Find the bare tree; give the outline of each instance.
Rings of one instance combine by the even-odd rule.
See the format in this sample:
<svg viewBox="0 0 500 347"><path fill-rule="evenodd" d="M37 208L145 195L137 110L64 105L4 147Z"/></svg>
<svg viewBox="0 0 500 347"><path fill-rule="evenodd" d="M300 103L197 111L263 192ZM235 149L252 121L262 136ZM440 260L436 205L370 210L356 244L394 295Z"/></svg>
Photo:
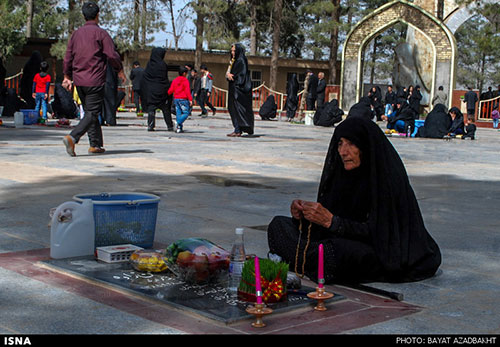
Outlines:
<svg viewBox="0 0 500 347"><path fill-rule="evenodd" d="M174 16L173 0L167 0L167 5L169 13L170 11L170 16L172 28L172 32L169 32L172 34L174 41L174 45L176 52L179 48L179 42L184 32L184 28L186 21L186 17L187 19L186 13L187 5L178 11L177 16Z"/></svg>

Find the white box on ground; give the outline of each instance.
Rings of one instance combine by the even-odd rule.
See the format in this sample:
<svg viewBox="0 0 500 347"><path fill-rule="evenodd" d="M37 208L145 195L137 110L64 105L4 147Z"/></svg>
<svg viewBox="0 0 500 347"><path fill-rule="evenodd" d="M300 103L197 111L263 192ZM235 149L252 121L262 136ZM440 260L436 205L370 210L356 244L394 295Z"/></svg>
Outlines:
<svg viewBox="0 0 500 347"><path fill-rule="evenodd" d="M130 244L125 244L121 245L115 245L103 247L96 247L97 253L97 259L109 263L124 262L128 261L130 257L134 252L138 250L142 250L143 248Z"/></svg>

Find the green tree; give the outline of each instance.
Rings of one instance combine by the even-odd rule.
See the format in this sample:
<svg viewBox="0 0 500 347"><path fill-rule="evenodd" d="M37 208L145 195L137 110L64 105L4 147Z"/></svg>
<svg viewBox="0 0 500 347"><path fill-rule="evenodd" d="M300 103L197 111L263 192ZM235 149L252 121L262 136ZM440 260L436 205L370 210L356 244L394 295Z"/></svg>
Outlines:
<svg viewBox="0 0 500 347"><path fill-rule="evenodd" d="M496 82L500 76L500 45L500 34L497 30L494 23L492 23L483 16L478 15L472 18L461 26L455 34L457 40L458 50L458 66L457 81L460 86L471 86L477 88L480 92L488 86Z"/></svg>
<svg viewBox="0 0 500 347"><path fill-rule="evenodd" d="M0 0L0 13L2 13L2 19L0 22L0 58L4 62L10 57L20 51L26 40L23 29L26 20L26 13L23 7L21 6L19 1L5 0Z"/></svg>

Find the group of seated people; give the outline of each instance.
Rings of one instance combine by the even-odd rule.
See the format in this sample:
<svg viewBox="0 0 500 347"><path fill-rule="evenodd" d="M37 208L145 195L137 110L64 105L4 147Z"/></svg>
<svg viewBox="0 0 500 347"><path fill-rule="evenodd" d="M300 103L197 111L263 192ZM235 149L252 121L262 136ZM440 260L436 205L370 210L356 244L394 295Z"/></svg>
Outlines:
<svg viewBox="0 0 500 347"><path fill-rule="evenodd" d="M315 112L313 119L313 124L317 126L329 127L333 126L341 121L344 114L344 112L339 106L338 100L333 99L329 101L322 104ZM277 114L277 106L275 98L273 94L270 94L262 105L259 110L259 114L262 120L271 120L275 118Z"/></svg>

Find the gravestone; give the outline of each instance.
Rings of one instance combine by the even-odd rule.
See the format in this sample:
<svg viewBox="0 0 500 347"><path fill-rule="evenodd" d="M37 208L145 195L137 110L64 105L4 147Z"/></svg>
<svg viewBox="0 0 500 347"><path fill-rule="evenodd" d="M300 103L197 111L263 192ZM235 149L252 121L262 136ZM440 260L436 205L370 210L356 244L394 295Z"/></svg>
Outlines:
<svg viewBox="0 0 500 347"><path fill-rule="evenodd" d="M160 304L164 304L195 313L211 319L223 322L227 324L254 317L246 312L246 308L253 303L244 302L229 294L223 283L195 284L190 284L178 279L172 272L156 273L141 272L134 270L130 263L126 262L118 263L105 263L97 260L91 256L61 259L51 259L42 262L47 266L79 277L112 286L156 301ZM285 301L268 305L275 312L284 312L295 309L315 305L316 301L307 297L307 293L316 289L308 287L303 287L298 290L289 291ZM341 300L345 297L336 295L328 302Z"/></svg>

